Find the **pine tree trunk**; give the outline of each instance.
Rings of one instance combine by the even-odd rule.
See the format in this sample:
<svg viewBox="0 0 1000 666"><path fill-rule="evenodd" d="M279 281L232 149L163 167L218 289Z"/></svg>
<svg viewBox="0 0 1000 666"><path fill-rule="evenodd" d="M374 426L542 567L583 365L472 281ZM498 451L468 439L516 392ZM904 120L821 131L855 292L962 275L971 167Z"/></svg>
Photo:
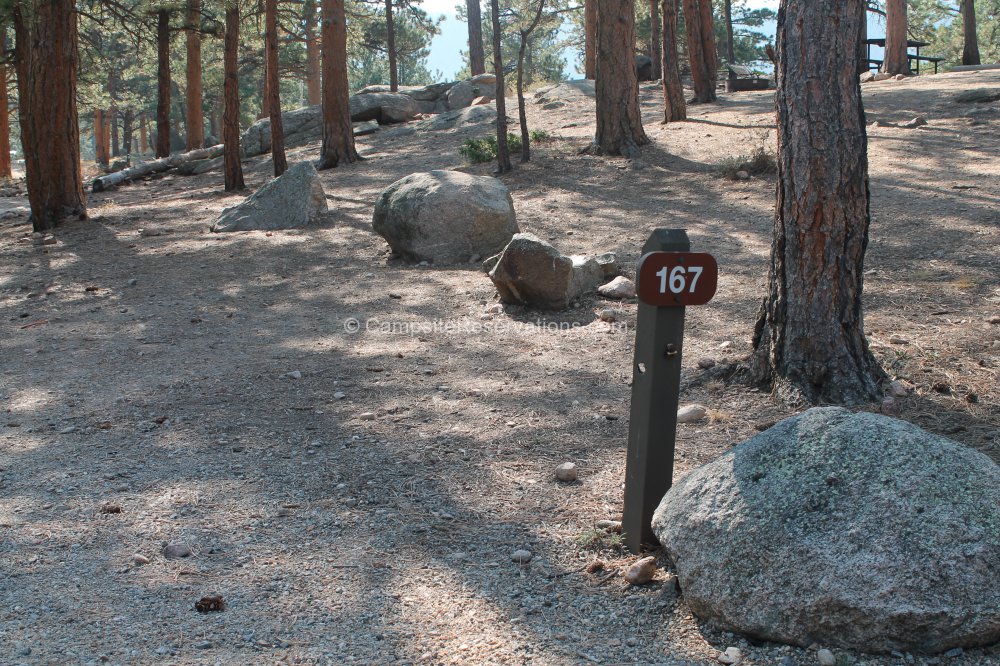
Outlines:
<svg viewBox="0 0 1000 666"><path fill-rule="evenodd" d="M708 103L716 100L716 78L717 74L716 57L714 49L714 35L709 41L704 34L706 30L714 34L711 24L705 25L705 14L702 9L703 3L709 3L708 12L710 16L711 8L709 0L684 0L684 15L688 52L694 91L693 103ZM710 41L713 45L712 50L706 50L706 46Z"/></svg>
<svg viewBox="0 0 1000 666"><path fill-rule="evenodd" d="M103 109L94 109L94 132L95 154L95 162L100 166L108 167L109 162L109 156L106 148L105 115Z"/></svg>
<svg viewBox="0 0 1000 666"><path fill-rule="evenodd" d="M122 132L123 136L123 148L126 155L131 155L134 149L133 146L133 131L134 113L132 109L128 108L125 112L123 118L123 128Z"/></svg>
<svg viewBox="0 0 1000 666"><path fill-rule="evenodd" d="M265 45L268 99L267 103L270 120L273 172L276 177L281 176L287 168L287 162L284 145L283 127L281 113L278 61L277 16L277 0L265 0Z"/></svg>
<svg viewBox="0 0 1000 666"><path fill-rule="evenodd" d="M316 5L314 0L305 0L303 7L303 16L304 32L306 40L306 84L308 105L312 106L320 104L322 99L321 88L320 63L320 47L316 30L317 23L316 16Z"/></svg>
<svg viewBox="0 0 1000 666"><path fill-rule="evenodd" d="M778 14L777 41L778 185L768 295L761 310L754 335L753 375L773 385L777 397L795 402L855 404L876 400L884 375L869 350L864 333L862 311L863 263L869 228L869 197L866 129L855 59L866 9L864 0L785 0Z"/></svg>
<svg viewBox="0 0 1000 666"><path fill-rule="evenodd" d="M662 30L663 40L661 57L662 83L665 104L664 109L664 123L686 120L686 104L680 76L678 52L677 34L678 0L662 0Z"/></svg>
<svg viewBox="0 0 1000 666"><path fill-rule="evenodd" d="M149 152L148 129L148 120L144 111L140 115L139 125L140 137L140 154L145 154Z"/></svg>
<svg viewBox="0 0 1000 666"><path fill-rule="evenodd" d="M399 84L397 56L395 38L395 23L393 13L393 0L385 0L384 3L386 15L386 20L387 38L386 38L390 83L390 92L397 92Z"/></svg>
<svg viewBox="0 0 1000 666"><path fill-rule="evenodd" d="M224 155L224 187L227 192L245 189L240 153L240 113L238 67L239 35L240 18L238 0L230 0L226 7L225 20L224 61L224 106L223 129Z"/></svg>
<svg viewBox="0 0 1000 666"><path fill-rule="evenodd" d="M10 145L9 93L8 88L8 67L5 60L0 63L0 178L8 179L12 177ZM0 25L0 53L7 54L7 25Z"/></svg>
<svg viewBox="0 0 1000 666"><path fill-rule="evenodd" d="M540 22L545 6L546 0L538 0L538 7L532 22L526 29L520 31L520 40L517 69L517 92L519 122L522 146L521 157L521 162L526 163L530 161L530 135L527 123L524 94L525 74L525 56L529 52L529 45L532 33Z"/></svg>
<svg viewBox="0 0 1000 666"><path fill-rule="evenodd" d="M76 101L76 86L79 61L76 13L73 0L26 0L13 6L19 103L18 109L22 144L24 148L27 186L33 230L39 232L49 231L70 215L86 218L86 201L83 190L79 145L79 131Z"/></svg>
<svg viewBox="0 0 1000 666"><path fill-rule="evenodd" d="M480 0L466 0L466 7L468 26L470 67L472 76L485 73L485 53L482 29L482 20Z"/></svg>
<svg viewBox="0 0 1000 666"><path fill-rule="evenodd" d="M157 112L156 157L167 157L170 153L170 107L171 103L170 94L170 47L169 14L168 10L162 9L157 12L157 29L158 63L157 75L158 87Z"/></svg>
<svg viewBox="0 0 1000 666"><path fill-rule="evenodd" d="M585 20L585 56L584 60L585 78L593 80L596 79L597 73L598 5L599 0L584 0Z"/></svg>
<svg viewBox="0 0 1000 666"><path fill-rule="evenodd" d="M651 74L652 80L660 80L662 77L662 57L662 25L659 10L659 4L660 0L648 0L649 4L650 18L650 47L649 56L651 60Z"/></svg>
<svg viewBox="0 0 1000 666"><path fill-rule="evenodd" d="M321 32L322 38L323 97L322 101L323 127L323 139L318 169L334 168L342 162L351 163L361 159L356 151L350 114L347 69L347 36L344 0L321 0L322 18Z"/></svg>
<svg viewBox="0 0 1000 666"><path fill-rule="evenodd" d="M204 123L202 111L202 101L203 95L202 80L200 24L201 20L201 0L187 0L186 43L186 106L185 121L187 138L186 147L189 152L204 146Z"/></svg>
<svg viewBox="0 0 1000 666"><path fill-rule="evenodd" d="M962 8L963 22L963 35L964 43L962 59L962 65L980 65L981 63L977 32L977 20L974 0L963 0L961 4Z"/></svg>
<svg viewBox="0 0 1000 666"><path fill-rule="evenodd" d="M886 0L886 43L883 64L883 72L891 74L910 74L909 62L907 54L907 11L906 0Z"/></svg>
<svg viewBox="0 0 1000 666"><path fill-rule="evenodd" d="M724 0L724 17L726 33L726 59L731 64L735 63L736 59L734 47L734 36L732 16L732 0Z"/></svg>
<svg viewBox="0 0 1000 666"><path fill-rule="evenodd" d="M633 52L635 41L634 0L598 0L599 25L597 47L597 66L595 87L596 99L596 130L592 152L608 155L639 156L639 146L649 143L642 126L638 94L638 84Z"/></svg>
<svg viewBox="0 0 1000 666"><path fill-rule="evenodd" d="M110 125L110 133L111 156L114 157L119 157L121 154L119 139L119 134L118 111L116 107L112 106L108 113Z"/></svg>
<svg viewBox="0 0 1000 666"><path fill-rule="evenodd" d="M497 122L496 126L497 138L497 151L498 173L505 173L512 170L507 137L507 124L505 100L505 86L502 56L502 27L500 22L498 0L491 0L490 6L491 10L494 73L496 77L496 102Z"/></svg>

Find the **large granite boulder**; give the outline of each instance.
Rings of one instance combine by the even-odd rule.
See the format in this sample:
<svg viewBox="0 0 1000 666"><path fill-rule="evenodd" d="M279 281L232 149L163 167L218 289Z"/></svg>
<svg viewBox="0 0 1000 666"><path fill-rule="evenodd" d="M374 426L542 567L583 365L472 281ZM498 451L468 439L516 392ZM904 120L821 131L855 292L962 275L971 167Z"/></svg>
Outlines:
<svg viewBox="0 0 1000 666"><path fill-rule="evenodd" d="M447 104L449 109L454 110L470 106L475 99L481 97L494 98L496 93L496 79L494 74L480 74L469 80L458 82L447 91Z"/></svg>
<svg viewBox="0 0 1000 666"><path fill-rule="evenodd" d="M412 119L419 113L419 109L412 97L401 93L378 92L351 95L349 102L352 122L375 120L382 124L391 124L405 122Z"/></svg>
<svg viewBox="0 0 1000 666"><path fill-rule="evenodd" d="M685 599L696 615L722 628L758 638L802 645L816 643L873 652L903 651L935 653L957 647L980 646L1000 641L1000 468L985 455L902 421L868 413L853 414L841 408L816 408L782 422L684 477L667 492L653 517L653 529L676 566Z"/></svg>
<svg viewBox="0 0 1000 666"><path fill-rule="evenodd" d="M592 98L596 97L595 81L588 79L561 82L539 88L533 95L535 103L544 105L557 102L578 101L586 97Z"/></svg>
<svg viewBox="0 0 1000 666"><path fill-rule="evenodd" d="M284 143L286 148L302 146L319 139L322 134L322 114L320 106L310 106L282 113L282 128L284 135ZM271 124L269 118L263 118L252 124L241 136L241 149L248 158L266 153L271 150Z"/></svg>
<svg viewBox="0 0 1000 666"><path fill-rule="evenodd" d="M325 194L317 172L311 162L301 162L292 166L281 176L267 183L240 204L224 209L219 218L211 228L213 232L286 229L304 226L317 219L328 211Z"/></svg>
<svg viewBox="0 0 1000 666"><path fill-rule="evenodd" d="M497 289L502 301L545 309L559 310L566 309L575 298L593 289L604 280L605 268L595 257L562 255L556 248L530 233L518 233L509 243L495 262L490 261L489 276Z"/></svg>
<svg viewBox="0 0 1000 666"><path fill-rule="evenodd" d="M495 108L491 106L478 105L457 110L444 112L430 117L413 124L415 130L447 130L495 122L497 116Z"/></svg>
<svg viewBox="0 0 1000 666"><path fill-rule="evenodd" d="M376 203L373 218L373 229L386 239L393 251L412 261L427 261L441 264L466 262L475 255L484 256L495 253L505 246L518 229L511 196L506 186L498 179L486 176L476 176L454 171L435 170L430 172L412 174L392 184L382 192Z"/></svg>

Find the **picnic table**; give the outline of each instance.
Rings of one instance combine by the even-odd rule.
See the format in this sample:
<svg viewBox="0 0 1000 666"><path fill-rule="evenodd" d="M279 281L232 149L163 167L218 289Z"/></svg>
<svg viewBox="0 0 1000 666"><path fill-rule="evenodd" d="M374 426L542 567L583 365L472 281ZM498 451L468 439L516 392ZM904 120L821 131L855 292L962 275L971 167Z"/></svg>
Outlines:
<svg viewBox="0 0 1000 666"><path fill-rule="evenodd" d="M943 62L944 58L932 56L920 56L920 49L930 45L930 43L916 40L907 40L907 48L914 48L916 53L912 54L908 53L908 58L911 62L911 69L917 74L919 74L921 61L926 62L933 63L934 67L934 73L938 73L938 63ZM869 69L879 69L884 61L871 58L871 50L872 46L877 46L884 49L886 44L886 38L866 38L867 56L866 61Z"/></svg>

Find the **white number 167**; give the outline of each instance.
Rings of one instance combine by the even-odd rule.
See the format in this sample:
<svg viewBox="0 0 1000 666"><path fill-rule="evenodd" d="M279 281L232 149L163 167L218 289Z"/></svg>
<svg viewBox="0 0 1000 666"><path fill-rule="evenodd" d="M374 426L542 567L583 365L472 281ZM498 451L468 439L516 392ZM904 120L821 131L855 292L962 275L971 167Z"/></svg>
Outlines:
<svg viewBox="0 0 1000 666"><path fill-rule="evenodd" d="M664 267L655 274L660 278L660 293L666 293L669 287L670 292L677 294L683 293L686 289L691 293L695 292L697 283L703 271L703 267L699 266L676 266L671 269ZM687 280L690 275L690 284L688 287Z"/></svg>

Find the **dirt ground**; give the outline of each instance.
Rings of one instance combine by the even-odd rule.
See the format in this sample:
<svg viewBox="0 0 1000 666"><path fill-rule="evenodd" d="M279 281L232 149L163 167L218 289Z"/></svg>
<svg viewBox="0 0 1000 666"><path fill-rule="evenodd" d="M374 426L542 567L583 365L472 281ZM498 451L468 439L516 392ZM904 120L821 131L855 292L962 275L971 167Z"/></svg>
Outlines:
<svg viewBox="0 0 1000 666"><path fill-rule="evenodd" d="M223 207L242 199L222 192L221 174L165 177L90 196L91 219L59 228L53 246L33 242L20 198L5 200L0 221L0 405L0 663L330 664L712 664L727 646L741 646L747 665L818 663L814 650L748 642L699 624L676 593L665 557L654 584L630 588L621 575L634 558L594 523L621 515L636 304L586 296L570 312L544 313L514 307L490 315L496 291L477 266L410 266L388 258L388 247L371 229L372 206L382 188L412 172L446 168L488 175L492 165L468 165L458 153L462 139L490 133L484 128L407 135L387 130L357 140L365 161L321 173L331 208L327 223L295 231L212 234L207 229ZM712 252L720 262L720 290L710 305L688 309L681 402L708 406L710 419L678 428L677 469L682 475L793 412L758 390L725 380L719 369L748 355L754 318L765 288L774 200L773 176L734 181L718 177L718 162L775 143L772 93L723 94L718 104L691 108L689 122L659 125L662 102L655 85L643 87L644 122L651 143L635 161L579 155L593 134L593 99L548 111L529 103L530 124L555 136L503 180L511 189L521 229L548 239L566 254L615 252L631 277L643 242L655 226L687 228L695 251ZM865 84L869 121L901 122L923 115L929 124L918 129L869 127L873 223L866 265L866 327L873 350L887 371L911 390L898 404L902 417L1000 459L1000 387L1000 161L996 105L957 105L953 95L973 87L1000 87L1000 72L983 71ZM1000 664L1000 647L945 658L838 654L842 664ZM245 163L251 189L269 179L270 161L261 157ZM224 612L196 613L195 602L212 593L225 597ZM553 469L567 460L579 466L577 483L557 483ZM165 558L166 543L190 547L188 558ZM315 145L290 152L290 162L317 157ZM596 316L606 307L619 311L614 326ZM518 548L532 552L530 564L510 561ZM344 330L351 317L362 324L357 334Z"/></svg>

